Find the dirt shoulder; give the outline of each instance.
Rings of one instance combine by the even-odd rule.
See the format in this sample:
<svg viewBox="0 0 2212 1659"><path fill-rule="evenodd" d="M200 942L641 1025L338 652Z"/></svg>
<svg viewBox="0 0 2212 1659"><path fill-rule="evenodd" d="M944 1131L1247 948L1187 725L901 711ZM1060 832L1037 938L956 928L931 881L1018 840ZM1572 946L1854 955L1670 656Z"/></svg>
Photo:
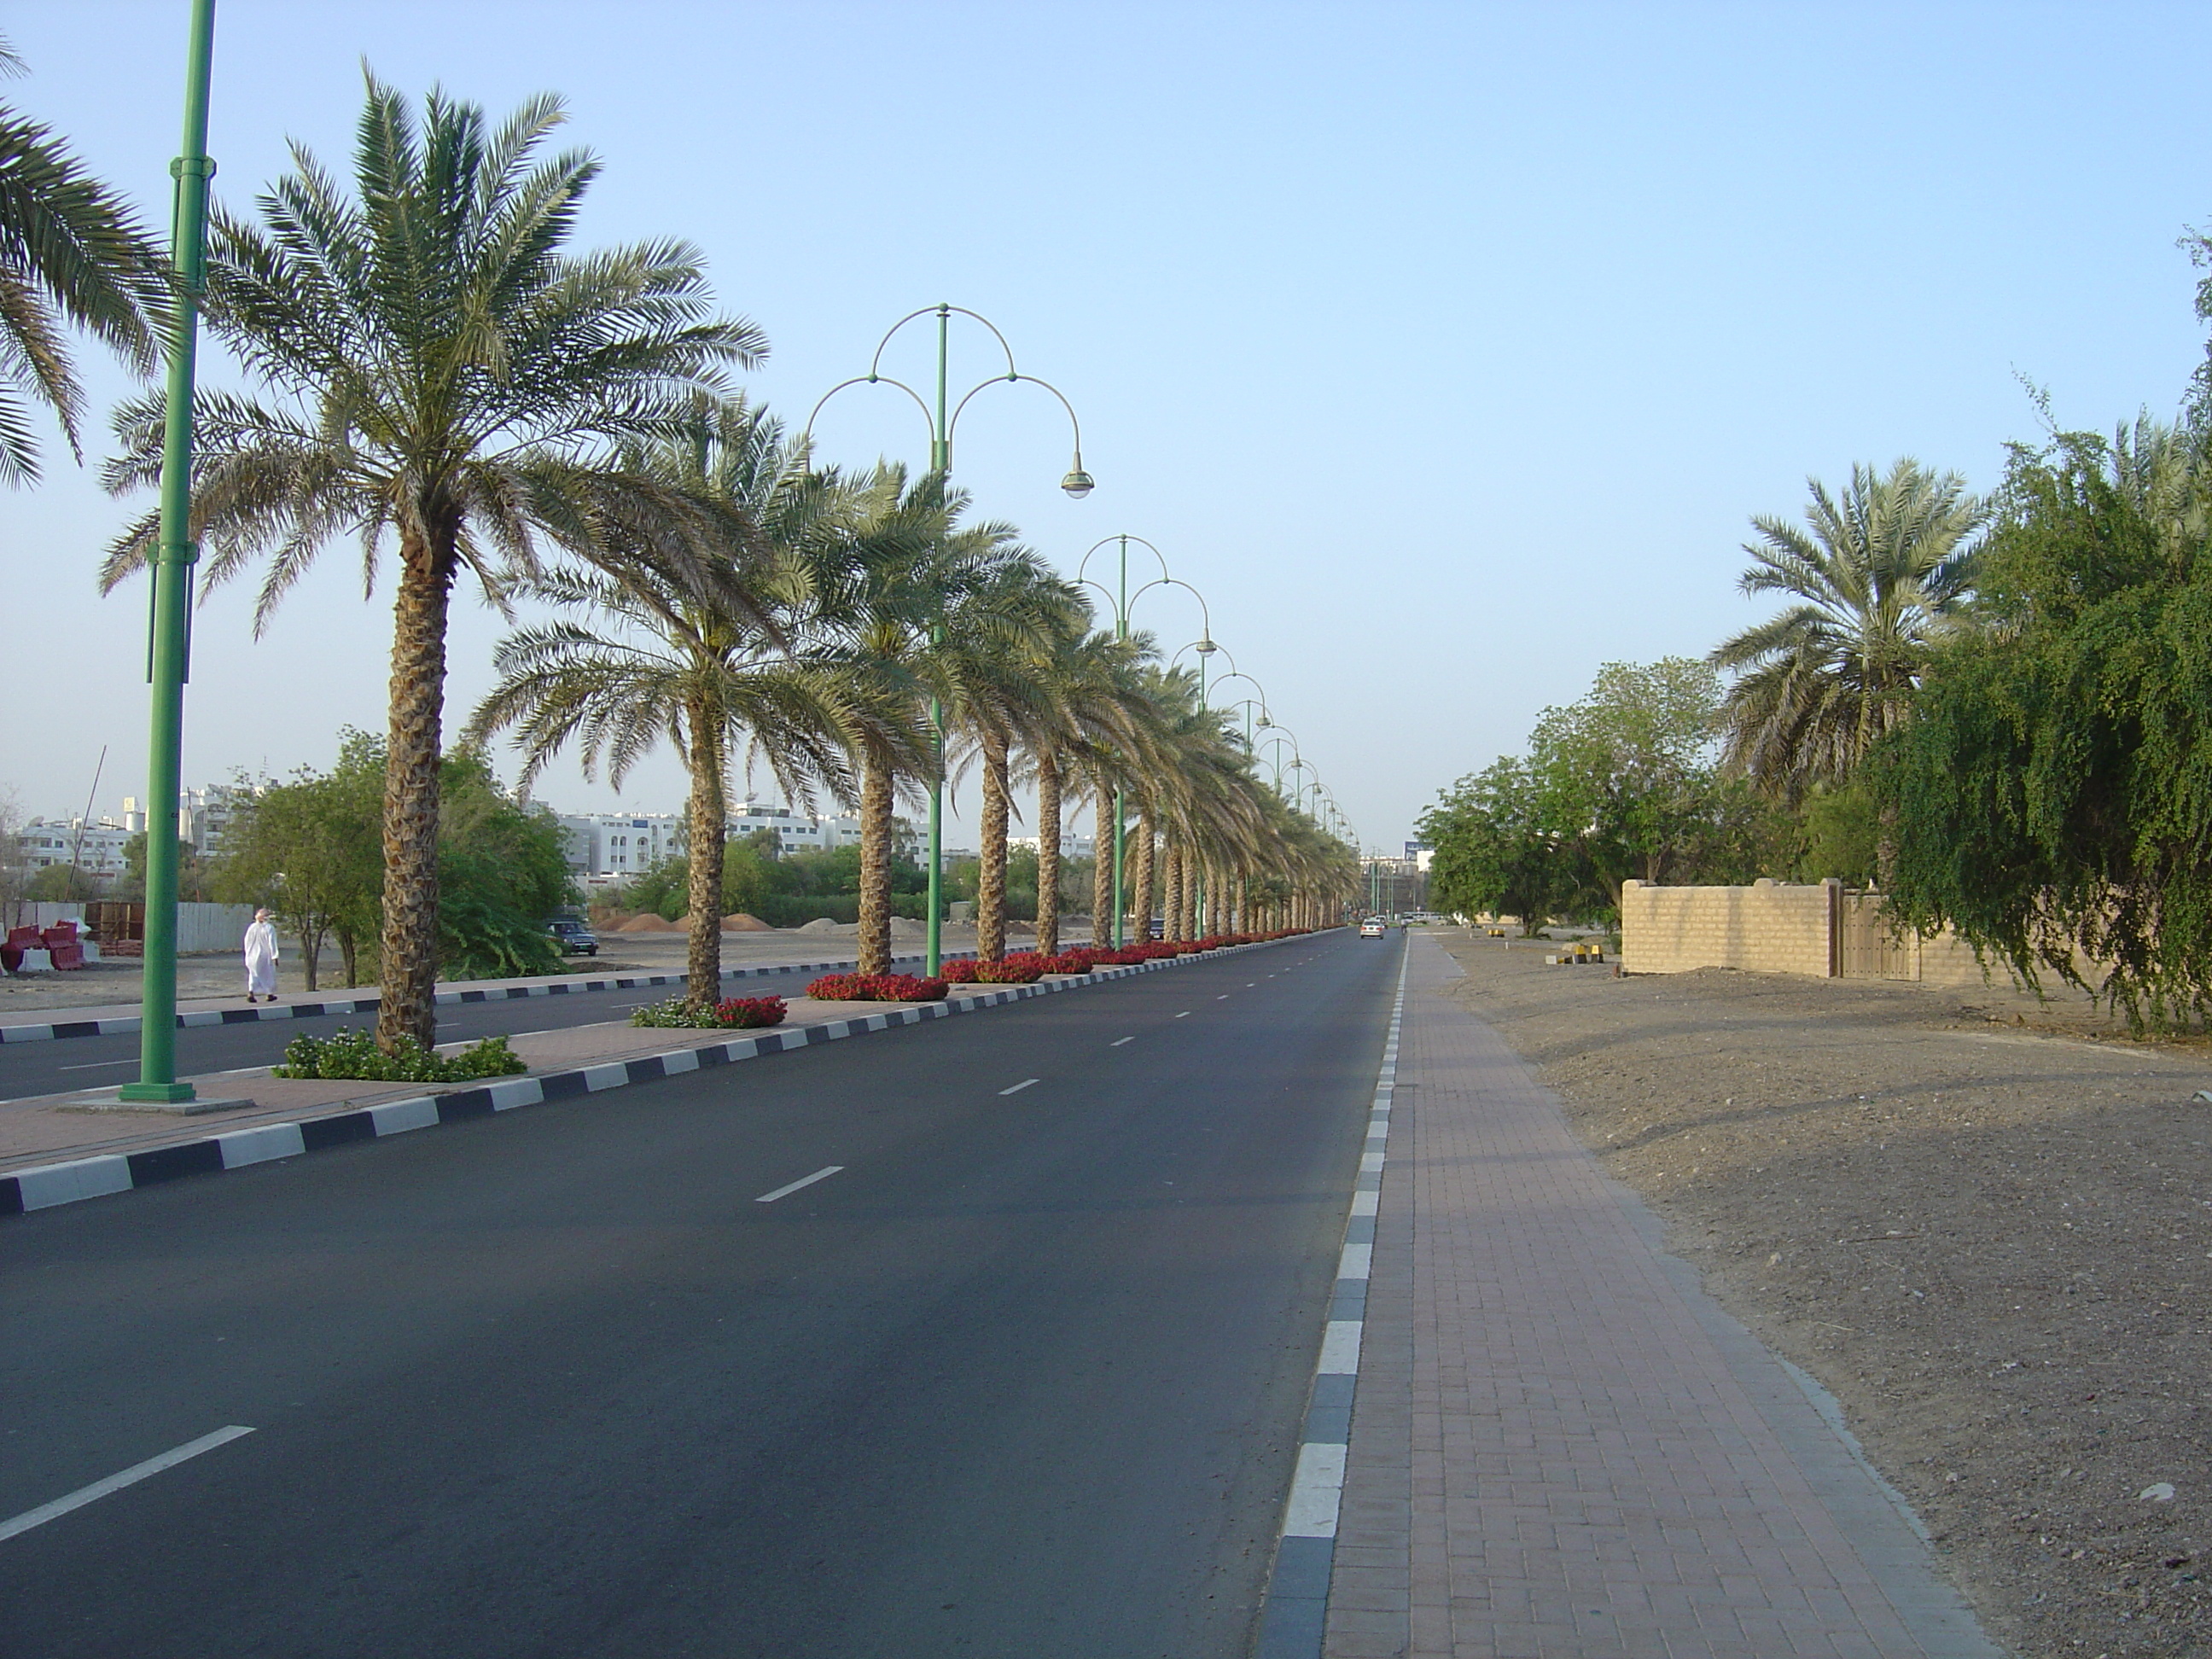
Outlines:
<svg viewBox="0 0 2212 1659"><path fill-rule="evenodd" d="M1449 994L1495 1026L1564 1099L1578 1136L1669 1224L1672 1243L1735 1316L1838 1395L1872 1460L1917 1509L1993 1637L2025 1656L2203 1656L2212 1651L2212 1106L2192 1098L2212 1084L2212 1046L2130 1042L2080 1006L2045 1008L2007 987L1968 991L1711 970L1614 979L1609 967L1546 968L1539 946L1437 932L1467 973Z"/></svg>

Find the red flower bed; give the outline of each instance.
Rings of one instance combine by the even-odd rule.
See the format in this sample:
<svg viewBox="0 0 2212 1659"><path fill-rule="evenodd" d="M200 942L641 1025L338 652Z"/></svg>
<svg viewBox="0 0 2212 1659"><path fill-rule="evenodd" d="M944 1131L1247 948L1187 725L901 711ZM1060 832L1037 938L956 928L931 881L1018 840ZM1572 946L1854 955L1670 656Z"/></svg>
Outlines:
<svg viewBox="0 0 2212 1659"><path fill-rule="evenodd" d="M904 974L866 975L853 973L823 975L808 984L805 994L816 1000L856 1000L916 1002L942 1000L947 995L947 982L942 978L921 978Z"/></svg>
<svg viewBox="0 0 2212 1659"><path fill-rule="evenodd" d="M716 1024L725 1028L746 1029L772 1026L782 1023L787 1012L784 999L774 996L725 999L717 1004L714 1012Z"/></svg>
<svg viewBox="0 0 2212 1659"><path fill-rule="evenodd" d="M981 982L997 984L1024 984L1036 982L1044 974L1043 959L1033 951L1007 955L996 962L979 963L976 977Z"/></svg>
<svg viewBox="0 0 2212 1659"><path fill-rule="evenodd" d="M1090 973L1108 954L1089 947L1075 947L1052 956L1042 956L1038 958L1043 973L1077 975Z"/></svg>
<svg viewBox="0 0 2212 1659"><path fill-rule="evenodd" d="M974 982L977 980L981 964L974 958L941 961L938 976L949 984Z"/></svg>

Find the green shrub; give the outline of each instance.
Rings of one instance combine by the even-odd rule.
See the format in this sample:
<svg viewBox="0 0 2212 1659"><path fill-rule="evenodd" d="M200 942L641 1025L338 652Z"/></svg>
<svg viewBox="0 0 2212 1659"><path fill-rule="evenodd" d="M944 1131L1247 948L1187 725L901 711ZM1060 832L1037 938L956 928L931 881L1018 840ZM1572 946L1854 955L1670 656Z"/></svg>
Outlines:
<svg viewBox="0 0 2212 1659"><path fill-rule="evenodd" d="M527 1070L526 1063L511 1049L506 1036L488 1037L450 1058L424 1048L411 1037L400 1038L396 1053L387 1055L377 1048L372 1033L341 1028L326 1039L301 1033L287 1044L283 1064L272 1069L272 1075L286 1078L440 1083L518 1074Z"/></svg>

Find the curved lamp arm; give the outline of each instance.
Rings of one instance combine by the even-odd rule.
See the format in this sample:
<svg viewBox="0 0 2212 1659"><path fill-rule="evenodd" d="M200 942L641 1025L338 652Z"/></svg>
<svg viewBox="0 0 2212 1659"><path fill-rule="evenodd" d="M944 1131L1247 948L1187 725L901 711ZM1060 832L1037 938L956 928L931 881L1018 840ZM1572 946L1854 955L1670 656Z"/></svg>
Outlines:
<svg viewBox="0 0 2212 1659"><path fill-rule="evenodd" d="M1010 349L1008 373L988 378L963 394L948 418L944 441L947 454L961 414L973 397L991 385L1011 382L1025 382L1043 387L1058 399L1070 419L1073 437L1073 452L1071 470L1062 481L1061 489L1078 500L1091 493L1096 483L1083 468L1079 420L1068 399L1054 386L1037 377L1020 374L1012 368Z"/></svg>
<svg viewBox="0 0 2212 1659"><path fill-rule="evenodd" d="M895 379L872 373L866 375L852 378L834 386L819 398L810 413L796 447L803 455L811 448L812 426L824 405L841 391L860 384L887 384L904 392L915 402L935 442L935 423L927 402L915 389Z"/></svg>
<svg viewBox="0 0 2212 1659"><path fill-rule="evenodd" d="M1115 534L1103 538L1085 551L1079 563L1078 579L1084 579L1089 559L1109 544L1133 544L1149 551L1158 562L1164 577L1169 574L1167 562L1158 547L1144 538L1126 534Z"/></svg>

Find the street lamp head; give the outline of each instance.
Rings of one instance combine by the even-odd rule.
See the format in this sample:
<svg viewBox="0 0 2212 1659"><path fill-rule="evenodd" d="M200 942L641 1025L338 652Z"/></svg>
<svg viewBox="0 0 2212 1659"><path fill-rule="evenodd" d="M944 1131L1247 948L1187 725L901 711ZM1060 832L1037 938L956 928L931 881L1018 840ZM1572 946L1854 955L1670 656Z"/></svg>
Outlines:
<svg viewBox="0 0 2212 1659"><path fill-rule="evenodd" d="M1194 648L1201 656L1210 656L1221 648L1211 638L1202 636L1200 640L1195 642Z"/></svg>
<svg viewBox="0 0 2212 1659"><path fill-rule="evenodd" d="M1079 451L1074 458L1074 465L1061 482L1060 487L1071 498L1079 500L1091 493L1095 488L1095 480L1083 469Z"/></svg>

